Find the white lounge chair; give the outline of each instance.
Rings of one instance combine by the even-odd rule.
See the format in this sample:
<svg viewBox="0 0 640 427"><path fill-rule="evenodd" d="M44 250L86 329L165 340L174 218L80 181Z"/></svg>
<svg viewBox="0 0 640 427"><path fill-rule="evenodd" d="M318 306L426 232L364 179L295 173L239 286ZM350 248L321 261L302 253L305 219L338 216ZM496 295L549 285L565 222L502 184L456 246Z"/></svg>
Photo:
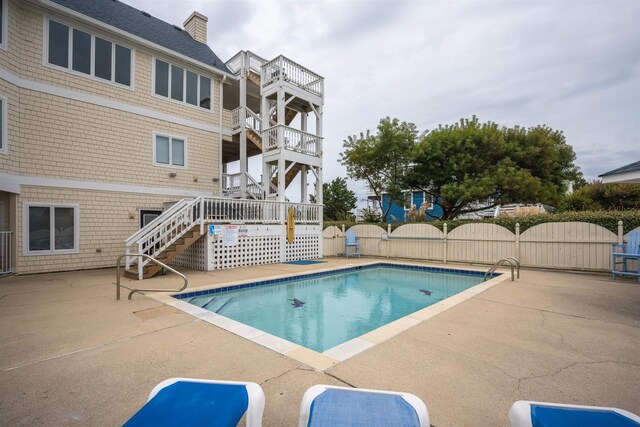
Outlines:
<svg viewBox="0 0 640 427"><path fill-rule="evenodd" d="M246 427L261 427L265 402L264 392L258 384L250 382L238 382L180 378L172 378L159 383L151 392L146 404L123 425L127 427L140 426L178 426L182 427L191 426L236 426L246 412Z"/></svg>
<svg viewBox="0 0 640 427"><path fill-rule="evenodd" d="M638 427L640 423L640 417L627 411L618 408L574 405L527 401L517 401L512 406L509 412L509 417L512 427L606 427Z"/></svg>
<svg viewBox="0 0 640 427"><path fill-rule="evenodd" d="M308 389L304 394L300 409L299 427L310 427L327 426L336 427L345 426L429 427L429 415L425 404L419 398L412 394L378 390L348 388L325 385L315 385Z"/></svg>

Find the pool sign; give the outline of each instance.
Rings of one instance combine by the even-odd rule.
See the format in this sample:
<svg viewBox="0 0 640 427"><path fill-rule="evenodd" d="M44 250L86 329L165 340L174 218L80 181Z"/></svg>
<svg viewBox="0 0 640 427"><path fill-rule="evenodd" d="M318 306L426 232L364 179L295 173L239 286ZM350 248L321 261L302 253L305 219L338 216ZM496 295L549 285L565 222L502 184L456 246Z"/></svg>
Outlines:
<svg viewBox="0 0 640 427"><path fill-rule="evenodd" d="M239 229L237 225L229 225L225 226L223 242L224 242L224 246L236 246L238 241L238 234Z"/></svg>

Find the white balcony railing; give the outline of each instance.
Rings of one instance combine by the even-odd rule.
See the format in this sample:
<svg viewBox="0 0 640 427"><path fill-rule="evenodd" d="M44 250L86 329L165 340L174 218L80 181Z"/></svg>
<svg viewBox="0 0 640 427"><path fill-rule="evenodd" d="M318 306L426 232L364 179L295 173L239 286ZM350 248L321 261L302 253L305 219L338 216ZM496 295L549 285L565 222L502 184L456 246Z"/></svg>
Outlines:
<svg viewBox="0 0 640 427"><path fill-rule="evenodd" d="M249 51L240 51L229 60L227 61L226 65L232 73L236 75L239 74L242 69L245 68L259 75L260 75L261 71L261 66L267 62L266 60L253 53Z"/></svg>
<svg viewBox="0 0 640 427"><path fill-rule="evenodd" d="M252 130L260 135L262 126L262 122L260 116L252 111L251 109L245 107L246 115L245 120L246 128ZM232 131L235 133L241 131L241 112L243 107L238 107L232 111Z"/></svg>
<svg viewBox="0 0 640 427"><path fill-rule="evenodd" d="M321 154L321 144L322 138L316 135L298 130L282 125L277 125L269 128L262 132L263 145L268 150L279 148L283 148L289 150L294 151L313 156L319 157Z"/></svg>
<svg viewBox="0 0 640 427"><path fill-rule="evenodd" d="M0 231L0 274L3 274L12 272L12 247L13 231Z"/></svg>
<svg viewBox="0 0 640 427"><path fill-rule="evenodd" d="M241 181L242 173L237 173L233 174L222 174L222 189L224 194L232 196L241 192ZM249 195L258 200L264 199L264 193L261 184L256 181L248 172L246 175L246 190Z"/></svg>
<svg viewBox="0 0 640 427"><path fill-rule="evenodd" d="M317 74L281 55L261 66L261 78L262 86L265 87L279 80L283 80L323 98L324 88L324 78Z"/></svg>

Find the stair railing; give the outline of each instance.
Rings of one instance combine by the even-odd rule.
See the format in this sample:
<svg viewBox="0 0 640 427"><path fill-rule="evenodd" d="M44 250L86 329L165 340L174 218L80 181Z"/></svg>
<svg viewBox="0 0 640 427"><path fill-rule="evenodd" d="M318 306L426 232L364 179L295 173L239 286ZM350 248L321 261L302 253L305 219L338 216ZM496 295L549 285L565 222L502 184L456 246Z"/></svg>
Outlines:
<svg viewBox="0 0 640 427"><path fill-rule="evenodd" d="M126 239L130 243L126 246L125 255L133 253L141 253L147 255L152 258L163 251L180 238L196 224L200 224L202 229L202 218L200 214L202 200L202 196L188 201L172 212L161 215L152 228L142 235L135 233L139 236L135 241L131 242L132 238ZM139 278L142 279L144 266L150 262L146 257L145 259L137 263L138 273ZM127 266L131 265L131 259L128 257Z"/></svg>
<svg viewBox="0 0 640 427"><path fill-rule="evenodd" d="M518 269L517 270L517 278L520 279L520 264L518 260L514 257L507 257L497 261L484 275L484 281L486 281L496 270L498 268L506 263L510 264L511 272L511 281L514 281L514 268Z"/></svg>
<svg viewBox="0 0 640 427"><path fill-rule="evenodd" d="M264 191L261 184L256 181L249 173L246 173L247 179L247 191L256 199L260 200L264 199Z"/></svg>
<svg viewBox="0 0 640 427"><path fill-rule="evenodd" d="M147 234L167 218L172 216L172 215L183 207L193 199L182 199L167 209L160 215L148 223L147 224L125 240L125 247L127 250L144 235ZM130 258L126 258L126 269L129 269L131 266L131 262Z"/></svg>
<svg viewBox="0 0 640 427"><path fill-rule="evenodd" d="M145 258L178 275L183 278L183 286L179 289L175 290L161 289L153 289L149 288L145 289L132 289L128 295L128 300L132 300L132 295L137 292L180 292L188 287L188 280L186 276L178 271L146 254L140 253L134 254L123 254L118 257L116 265L116 300L120 300L121 287L120 280L120 267L122 258L127 257L136 257Z"/></svg>

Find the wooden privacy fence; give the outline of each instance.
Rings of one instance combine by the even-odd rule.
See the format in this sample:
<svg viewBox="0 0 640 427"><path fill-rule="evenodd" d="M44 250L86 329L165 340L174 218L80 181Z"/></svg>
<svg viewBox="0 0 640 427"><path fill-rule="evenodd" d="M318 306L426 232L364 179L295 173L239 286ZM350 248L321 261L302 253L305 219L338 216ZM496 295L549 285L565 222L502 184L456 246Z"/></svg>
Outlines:
<svg viewBox="0 0 640 427"><path fill-rule="evenodd" d="M491 264L502 258L513 256L519 260L522 266L559 269L595 271L611 271L611 244L624 242L623 223L619 221L617 235L601 226L584 222L555 222L536 225L521 233L518 224L514 233L500 225L481 223L461 225L449 232L445 223L442 231L430 224L406 224L399 227L392 232L376 225L356 225L351 228L360 239L360 254L366 256L428 260L443 262L461 262ZM344 230L332 225L323 231L323 256L337 256L344 253ZM632 231L640 231L639 227Z"/></svg>

